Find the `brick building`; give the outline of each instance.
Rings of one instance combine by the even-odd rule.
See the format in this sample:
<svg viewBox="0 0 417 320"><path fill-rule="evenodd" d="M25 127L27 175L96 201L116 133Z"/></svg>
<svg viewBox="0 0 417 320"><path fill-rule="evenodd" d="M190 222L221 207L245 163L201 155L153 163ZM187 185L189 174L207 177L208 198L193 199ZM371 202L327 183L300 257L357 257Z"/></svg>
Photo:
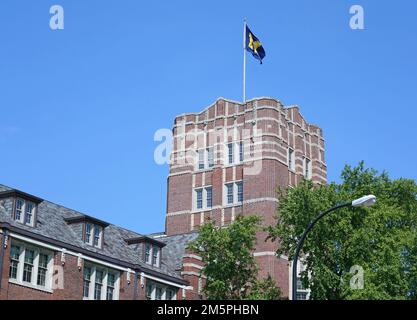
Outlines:
<svg viewBox="0 0 417 320"><path fill-rule="evenodd" d="M105 222L23 192L0 185L0 300L9 299L61 299L110 300L159 299L163 300L195 298L195 294L189 289L188 281L181 276L183 265L182 260L187 258L185 251L186 244L197 236L193 233L166 237L163 233L145 236Z"/></svg>
<svg viewBox="0 0 417 320"><path fill-rule="evenodd" d="M237 215L258 214L262 216L265 224L273 224L278 201L276 192L277 186L287 187L295 185L304 178L310 179L317 183L326 183L326 166L324 158L324 141L322 131L319 127L308 123L301 114L297 106L284 106L280 101L269 98L259 98L248 101L244 104L220 98L215 103L198 113L187 113L176 117L173 129L173 146L168 184L166 227L166 234L170 236L187 233L195 230L209 218L219 226L230 224ZM290 264L286 256L276 257L277 244L264 241L266 234L259 232L255 255L260 266L260 276L264 277L270 274L276 280L285 296L290 296L291 282ZM196 279L191 279L191 286L197 287ZM194 274L198 272L198 265L190 263L194 267ZM300 291L301 298L305 298L306 292Z"/></svg>
<svg viewBox="0 0 417 320"><path fill-rule="evenodd" d="M182 114L175 119L173 131L173 146L167 192L167 208L165 232L158 234L142 235L0 184L0 299L162 299L199 299L204 281L200 276L202 263L200 258L186 249L187 244L197 237L198 227L209 219L221 227L230 224L237 215L260 214L266 224L273 224L278 200L276 193L277 186L293 186L305 178L321 183L326 183L326 166L324 160L324 142L321 129L306 122L296 106L284 107L279 101L269 98L252 99L244 104L220 98L213 104L199 113ZM290 264L286 256L276 257L277 244L264 241L266 234L259 232L255 255L260 266L261 278L271 273L286 296L291 296ZM306 292L299 291L305 298Z"/></svg>

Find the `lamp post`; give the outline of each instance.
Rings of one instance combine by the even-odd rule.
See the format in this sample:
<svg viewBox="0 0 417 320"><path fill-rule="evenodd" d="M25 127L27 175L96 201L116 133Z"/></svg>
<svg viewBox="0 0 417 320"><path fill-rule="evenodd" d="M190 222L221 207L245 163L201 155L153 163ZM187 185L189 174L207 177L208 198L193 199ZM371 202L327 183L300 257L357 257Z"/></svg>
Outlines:
<svg viewBox="0 0 417 320"><path fill-rule="evenodd" d="M368 195L363 197L362 197L351 202L348 202L337 205L325 211L320 214L312 221L310 223L304 232L298 243L293 261L292 278L292 300L297 300L296 296L297 290L297 266L299 254L304 242L307 235L317 222L326 215L335 210L345 207L369 207L375 204L377 198L373 195Z"/></svg>

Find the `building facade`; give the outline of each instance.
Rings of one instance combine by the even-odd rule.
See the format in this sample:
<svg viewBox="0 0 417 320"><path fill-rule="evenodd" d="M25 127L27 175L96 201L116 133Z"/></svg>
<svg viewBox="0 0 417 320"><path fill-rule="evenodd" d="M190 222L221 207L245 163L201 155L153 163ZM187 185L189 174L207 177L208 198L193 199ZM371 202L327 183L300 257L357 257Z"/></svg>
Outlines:
<svg viewBox="0 0 417 320"><path fill-rule="evenodd" d="M187 243L196 237L196 233L190 233L168 237L163 234L143 235L127 230L23 192L0 185L0 300L11 299L31 299L54 300L60 299L81 300L142 300L146 299L159 300L192 299L197 296L182 275L183 259L187 259L186 250Z"/></svg>
<svg viewBox="0 0 417 320"><path fill-rule="evenodd" d="M324 140L322 130L318 126L310 124L304 119L297 106L284 106L280 101L270 98L259 98L248 101L244 104L220 98L215 103L198 113L187 113L176 117L173 129L173 147L168 181L166 227L167 236L176 235L198 230L199 226L209 220L220 226L227 226L239 215L262 215L264 224L274 224L278 201L277 186L285 188L296 185L303 179L310 179L319 184L326 183L327 175L324 153ZM260 267L260 277L265 277L269 274L274 278L285 296L291 296L291 279L290 264L286 256L276 257L277 243L265 242L266 236L265 232L259 232L255 255ZM198 272L198 266L188 272L193 275ZM192 285L196 286L197 279L191 279Z"/></svg>

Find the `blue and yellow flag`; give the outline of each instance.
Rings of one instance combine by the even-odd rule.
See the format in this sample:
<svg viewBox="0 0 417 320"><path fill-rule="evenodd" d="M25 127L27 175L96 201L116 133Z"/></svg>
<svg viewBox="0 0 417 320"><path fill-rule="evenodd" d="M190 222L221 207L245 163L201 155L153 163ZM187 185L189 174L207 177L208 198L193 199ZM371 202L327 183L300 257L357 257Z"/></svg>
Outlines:
<svg viewBox="0 0 417 320"><path fill-rule="evenodd" d="M252 33L248 26L246 26L246 50L250 52L256 59L260 61L261 65L266 54L264 49L261 43L257 37Z"/></svg>

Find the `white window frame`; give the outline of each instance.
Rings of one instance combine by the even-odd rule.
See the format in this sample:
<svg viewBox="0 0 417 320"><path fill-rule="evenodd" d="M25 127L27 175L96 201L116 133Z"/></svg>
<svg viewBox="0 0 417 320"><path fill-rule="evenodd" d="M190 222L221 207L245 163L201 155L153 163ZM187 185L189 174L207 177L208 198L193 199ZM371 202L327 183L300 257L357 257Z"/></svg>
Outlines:
<svg viewBox="0 0 417 320"><path fill-rule="evenodd" d="M207 185L209 186L199 187L194 189L193 198L193 204L194 212L204 211L211 210L213 206L213 189L212 185ZM210 208L208 205L207 197L208 191L206 190L211 189L212 201L212 205ZM202 198L202 207L198 209L197 203L198 205L198 194L201 190Z"/></svg>
<svg viewBox="0 0 417 320"><path fill-rule="evenodd" d="M147 289L149 285L151 289L149 300L156 300L156 289L158 288L162 290L161 299L162 300L166 300L167 296L166 293L169 289L173 294L171 301L172 300L176 300L177 290L176 288L152 281L148 280L147 278L146 284L145 295L147 299L148 297L147 293L148 295Z"/></svg>
<svg viewBox="0 0 417 320"><path fill-rule="evenodd" d="M225 195L226 205L233 205L235 202L234 187L234 183L229 183L225 184ZM231 203L229 200L229 196L233 197ZM230 196L230 190L230 188L232 192Z"/></svg>
<svg viewBox="0 0 417 320"><path fill-rule="evenodd" d="M119 300L120 282L120 272L106 267L85 262L84 268L87 267L91 268L91 274L89 288L88 297L83 297L83 300L95 300L96 272L98 270L103 272L103 276L101 292L99 300L107 300L108 274L110 273L115 275L115 278L113 294L113 300ZM83 296L84 285L84 269L83 271L83 277L82 294Z"/></svg>
<svg viewBox="0 0 417 320"><path fill-rule="evenodd" d="M53 274L54 254L52 251L39 247L34 246L20 241L12 240L11 245L20 247L19 256L19 261L17 269L17 275L16 279L9 278L9 282L12 283L42 291L52 292L52 280ZM25 260L25 254L26 250L32 250L34 253L33 267L32 269L31 282L23 281L23 275ZM47 255L48 257L47 269L45 277L45 286L39 285L37 283L38 278L39 262L39 254L41 253Z"/></svg>
<svg viewBox="0 0 417 320"><path fill-rule="evenodd" d="M204 189L202 188L199 188L195 189L195 209L196 211L205 209L204 208ZM201 195L201 200L199 200L199 196ZM199 202L201 201L201 206L199 206Z"/></svg>
<svg viewBox="0 0 417 320"><path fill-rule="evenodd" d="M145 249L144 256L145 263L151 265L152 263L152 245L149 243L145 243L144 246L144 251ZM149 247L149 254L147 258L147 252L146 252Z"/></svg>
<svg viewBox="0 0 417 320"><path fill-rule="evenodd" d="M13 215L14 220L22 224L27 225L32 227L35 225L36 213L37 205L33 202L17 197L15 200L14 205L14 217ZM27 213L26 211L29 204L32 205L31 219L30 223L28 223L26 217ZM20 200L22 202L22 206L20 210L20 218L16 220L17 205Z"/></svg>
<svg viewBox="0 0 417 320"><path fill-rule="evenodd" d="M235 150L235 144L233 142L231 142L226 145L227 150L227 163L228 165L232 165L235 164L235 154L234 156Z"/></svg>
<svg viewBox="0 0 417 320"><path fill-rule="evenodd" d="M239 161L239 163L243 163L245 158L245 154L244 156L245 150L244 145L244 141L242 140L237 143L238 147Z"/></svg>
<svg viewBox="0 0 417 320"><path fill-rule="evenodd" d="M228 207L233 206L242 205L244 200L244 192L243 195L243 201L239 201L238 192L238 184L242 182L242 188L244 188L243 180L240 180L236 181L228 182L224 184L223 201L223 206ZM229 186L232 185L233 200L232 203L229 203L228 198L228 186Z"/></svg>
<svg viewBox="0 0 417 320"><path fill-rule="evenodd" d="M303 174L305 178L310 180L312 177L312 165L311 160L306 157L304 157L304 163L303 168L304 172Z"/></svg>
<svg viewBox="0 0 417 320"><path fill-rule="evenodd" d="M103 236L103 227L96 224L94 224L90 222L85 222L84 231L84 242L89 245L100 249L102 248ZM96 229L100 230L99 235L98 245L95 245L95 239ZM88 224L91 228L90 229L90 236L88 240L87 238L87 226Z"/></svg>
<svg viewBox="0 0 417 320"><path fill-rule="evenodd" d="M149 265L154 266L159 268L161 263L161 254L162 248L157 245L155 245L147 242L145 243L144 244L144 251L145 249L144 256L144 262ZM150 248L149 255L149 260L146 260L146 248L148 247ZM157 256L156 263L154 263L154 253L156 248L157 250Z"/></svg>
<svg viewBox="0 0 417 320"><path fill-rule="evenodd" d="M288 160L288 166L289 170L295 172L295 153L293 149L292 148L288 148L288 156L287 154Z"/></svg>
<svg viewBox="0 0 417 320"><path fill-rule="evenodd" d="M199 149L195 152L197 153L196 170L201 171L201 170L205 170L206 166L206 160L205 149ZM202 166L200 169L200 164L202 164Z"/></svg>
<svg viewBox="0 0 417 320"><path fill-rule="evenodd" d="M205 198L205 206L207 209L211 209L213 206L213 188L210 186L204 188ZM210 191L211 197L210 206L209 203L209 199L208 194L209 196L209 189Z"/></svg>
<svg viewBox="0 0 417 320"><path fill-rule="evenodd" d="M227 158L225 162L227 166L231 166L241 164L244 162L245 156L245 144L243 140L239 140L241 141L235 141L226 143L226 149L225 153Z"/></svg>
<svg viewBox="0 0 417 320"><path fill-rule="evenodd" d="M207 158L207 168L211 169L212 168L213 168L215 164L214 157L214 147L208 147L206 148Z"/></svg>
<svg viewBox="0 0 417 320"><path fill-rule="evenodd" d="M240 204L243 203L244 197L243 181L239 181L235 183L236 191L236 202ZM242 187L242 200L239 200L239 185L243 186Z"/></svg>
<svg viewBox="0 0 417 320"><path fill-rule="evenodd" d="M160 263L161 249L159 246L155 245L153 245L152 248L152 265L156 267L160 267ZM156 260L156 262L154 262L155 260L155 251L157 251Z"/></svg>
<svg viewBox="0 0 417 320"><path fill-rule="evenodd" d="M102 246L103 228L101 226L95 225L94 227L94 231L92 237L93 246L99 248L103 247ZM97 237L96 236L96 231L99 230L98 237L98 242L96 245L95 241Z"/></svg>

